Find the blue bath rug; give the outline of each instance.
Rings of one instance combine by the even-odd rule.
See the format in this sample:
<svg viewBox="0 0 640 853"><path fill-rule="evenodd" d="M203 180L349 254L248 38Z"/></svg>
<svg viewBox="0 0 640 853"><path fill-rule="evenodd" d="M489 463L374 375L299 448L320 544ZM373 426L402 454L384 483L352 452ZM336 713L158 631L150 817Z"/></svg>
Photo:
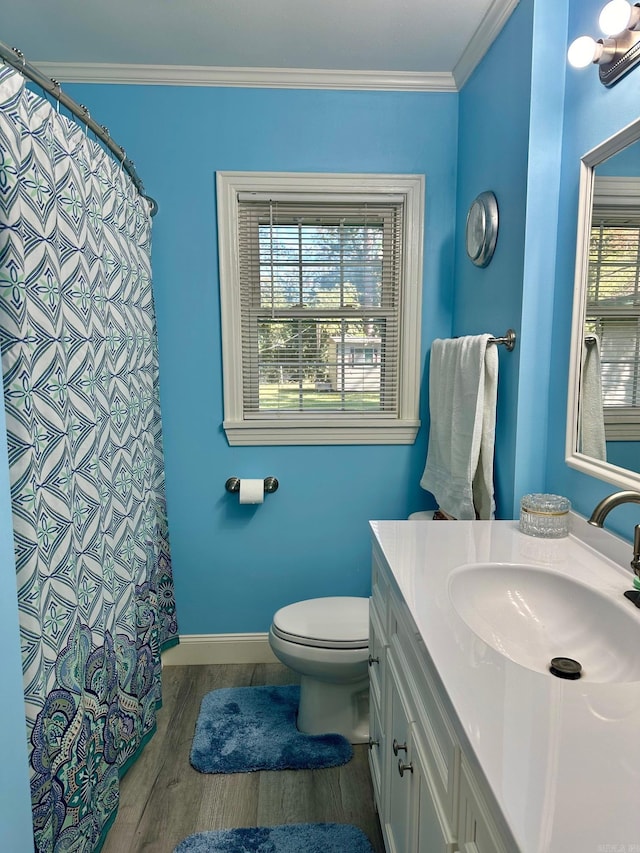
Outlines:
<svg viewBox="0 0 640 853"><path fill-rule="evenodd" d="M270 827L245 828L197 833L188 837L176 847L174 853L374 853L370 842L361 830L350 824L320 823L318 824L293 824Z"/></svg>
<svg viewBox="0 0 640 853"><path fill-rule="evenodd" d="M196 726L190 759L193 767L202 773L235 773L261 770L314 769L341 765L349 761L353 754L352 745L340 734L309 735L299 732L296 727L296 718L299 701L299 687L295 685L281 685L217 689L204 696Z"/></svg>

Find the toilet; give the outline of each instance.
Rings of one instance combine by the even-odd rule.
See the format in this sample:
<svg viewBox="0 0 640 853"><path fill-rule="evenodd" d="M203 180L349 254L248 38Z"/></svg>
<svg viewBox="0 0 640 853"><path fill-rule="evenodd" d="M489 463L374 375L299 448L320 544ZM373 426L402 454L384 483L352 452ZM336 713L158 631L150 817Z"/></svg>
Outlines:
<svg viewBox="0 0 640 853"><path fill-rule="evenodd" d="M300 676L300 698L297 722L298 731L309 734L340 733L352 744L367 743L369 733L368 666L369 598L342 596L311 599L302 601L283 607L275 613L269 634L270 645L277 658Z"/></svg>

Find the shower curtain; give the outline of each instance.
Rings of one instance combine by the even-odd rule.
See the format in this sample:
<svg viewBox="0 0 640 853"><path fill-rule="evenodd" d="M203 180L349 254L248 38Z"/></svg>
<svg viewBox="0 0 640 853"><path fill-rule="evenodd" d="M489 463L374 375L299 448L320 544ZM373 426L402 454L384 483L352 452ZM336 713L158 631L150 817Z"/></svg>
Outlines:
<svg viewBox="0 0 640 853"><path fill-rule="evenodd" d="M0 70L0 332L11 489L35 843L36 853L88 853L99 849L118 808L119 779L152 734L161 697L160 650L178 641L166 515L155 323L150 274L150 221L148 205L119 165L75 123L58 114L47 100L27 90L22 76L9 68Z"/></svg>

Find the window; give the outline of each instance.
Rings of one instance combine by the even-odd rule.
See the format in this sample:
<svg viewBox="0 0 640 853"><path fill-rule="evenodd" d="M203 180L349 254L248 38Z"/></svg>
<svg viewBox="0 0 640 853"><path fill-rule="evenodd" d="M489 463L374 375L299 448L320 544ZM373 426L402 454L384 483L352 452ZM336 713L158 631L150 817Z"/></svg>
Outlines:
<svg viewBox="0 0 640 853"><path fill-rule="evenodd" d="M418 427L424 188L423 176L294 174L290 173L217 173L224 391L224 427L230 444L304 444L413 443Z"/></svg>
<svg viewBox="0 0 640 853"><path fill-rule="evenodd" d="M605 419L606 440L640 440L640 181L625 179L626 188L625 204L609 205L603 202L602 195L596 191L590 238L588 291L585 328L587 343L590 331L600 339L602 388ZM606 179L609 184L624 179Z"/></svg>

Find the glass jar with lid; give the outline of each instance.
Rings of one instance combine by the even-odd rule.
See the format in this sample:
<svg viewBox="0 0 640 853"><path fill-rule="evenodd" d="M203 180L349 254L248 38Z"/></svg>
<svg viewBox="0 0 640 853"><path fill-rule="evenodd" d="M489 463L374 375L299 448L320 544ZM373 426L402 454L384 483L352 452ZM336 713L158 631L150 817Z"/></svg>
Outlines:
<svg viewBox="0 0 640 853"><path fill-rule="evenodd" d="M527 535L543 538L559 538L567 536L569 531L569 513L571 506L569 499L558 495L534 493L523 496L521 500L520 513L520 530Z"/></svg>

